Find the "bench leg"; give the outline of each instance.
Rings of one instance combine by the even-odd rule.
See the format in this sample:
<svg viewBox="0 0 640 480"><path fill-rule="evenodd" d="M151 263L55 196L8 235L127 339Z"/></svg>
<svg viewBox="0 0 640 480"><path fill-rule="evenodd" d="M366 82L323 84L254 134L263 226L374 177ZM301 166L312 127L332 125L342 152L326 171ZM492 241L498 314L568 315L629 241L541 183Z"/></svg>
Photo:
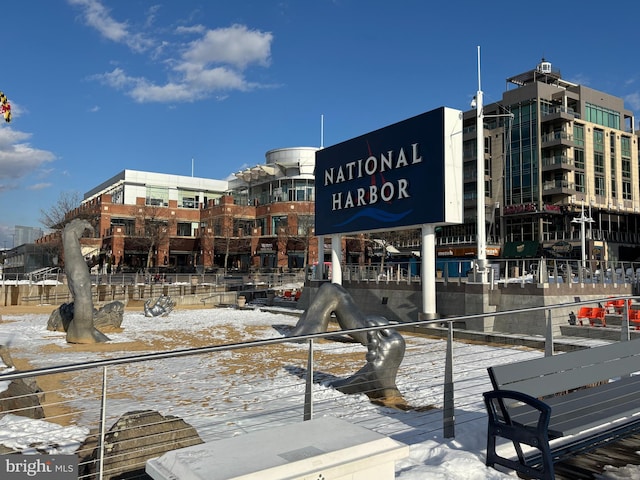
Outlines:
<svg viewBox="0 0 640 480"><path fill-rule="evenodd" d="M551 410L549 406L532 397L518 392L504 391L483 392L484 400L488 415L486 464L493 467L497 464L508 468L532 478L543 480L554 480L554 466L549 444L549 439L547 431ZM531 406L540 411L540 417L535 427L526 427L512 423L503 402L503 397L527 402ZM511 441L517 454L517 459L511 459L503 457L497 454L496 449L497 438L503 438ZM536 448L541 453L526 457L522 448L523 444Z"/></svg>
<svg viewBox="0 0 640 480"><path fill-rule="evenodd" d="M536 462L528 462L523 452L521 445L517 440L511 439L515 450L517 454L517 460L503 457L497 454L496 449L496 440L498 436L505 438L501 435L492 434L489 431L487 439L486 465L492 467L499 465L503 466L525 475L528 477L543 480L552 480L555 478L554 463L549 448L548 443L539 446L540 456L535 456ZM537 443L536 441L531 443Z"/></svg>

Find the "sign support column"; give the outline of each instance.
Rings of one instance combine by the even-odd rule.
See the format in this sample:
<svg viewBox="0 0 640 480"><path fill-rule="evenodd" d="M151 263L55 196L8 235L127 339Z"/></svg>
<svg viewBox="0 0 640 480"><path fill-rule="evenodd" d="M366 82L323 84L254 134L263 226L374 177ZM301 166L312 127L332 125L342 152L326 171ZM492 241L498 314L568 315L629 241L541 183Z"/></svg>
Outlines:
<svg viewBox="0 0 640 480"><path fill-rule="evenodd" d="M315 271L315 280L322 280L324 277L324 272L325 268L324 261L324 235L317 235L318 247L318 254L317 265Z"/></svg>
<svg viewBox="0 0 640 480"><path fill-rule="evenodd" d="M436 300L435 263L436 259L435 250L435 229L433 224L422 224L422 247L421 251L422 265L422 293L423 301L421 319L427 319L438 318Z"/></svg>
<svg viewBox="0 0 640 480"><path fill-rule="evenodd" d="M341 263L342 259L341 238L340 234L331 235L332 255L332 283L342 285L342 276Z"/></svg>

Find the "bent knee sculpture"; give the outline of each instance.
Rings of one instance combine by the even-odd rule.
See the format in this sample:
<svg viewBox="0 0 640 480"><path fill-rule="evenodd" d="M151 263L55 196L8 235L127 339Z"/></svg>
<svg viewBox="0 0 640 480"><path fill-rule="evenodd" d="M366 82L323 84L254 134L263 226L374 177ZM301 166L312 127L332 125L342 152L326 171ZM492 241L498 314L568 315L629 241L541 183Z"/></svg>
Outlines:
<svg viewBox="0 0 640 480"><path fill-rule="evenodd" d="M405 339L393 328L384 328L366 332L353 332L348 335L367 347L366 363L360 370L350 377L332 382L331 386L346 394L363 393L373 400L379 400L386 404L393 403L405 403L396 385L396 376L405 352ZM326 332L332 315L334 313L341 328L346 330L389 325L388 319L379 315L366 315L361 312L347 291L341 285L330 283L322 285L309 307L302 315L290 334L292 336Z"/></svg>
<svg viewBox="0 0 640 480"><path fill-rule="evenodd" d="M89 270L82 254L79 240L86 230L94 231L92 226L87 220L74 219L63 228L62 235L65 263L65 270L70 291L74 300L73 317L68 326L66 339L68 343L74 343L89 344L109 341L108 337L94 327L94 311L92 299L91 282Z"/></svg>

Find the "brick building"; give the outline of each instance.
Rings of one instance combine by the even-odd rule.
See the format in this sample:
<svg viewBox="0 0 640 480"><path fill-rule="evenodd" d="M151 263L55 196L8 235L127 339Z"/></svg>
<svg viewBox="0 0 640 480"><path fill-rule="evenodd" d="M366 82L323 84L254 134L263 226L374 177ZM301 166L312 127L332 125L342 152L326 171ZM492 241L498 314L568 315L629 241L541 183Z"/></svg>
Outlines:
<svg viewBox="0 0 640 480"><path fill-rule="evenodd" d="M107 266L114 271L135 271L147 267L179 272L230 270L248 271L252 270L299 269L318 261L318 247L314 232L314 172L316 147L297 147L272 150L266 153L266 162L235 173L230 180L218 180L131 170L124 170L87 192L80 206L68 214L68 218L88 218L95 227L94 234L82 240L83 253L90 262ZM43 237L39 243L49 243L55 241L55 234ZM353 250L365 250L356 246Z"/></svg>

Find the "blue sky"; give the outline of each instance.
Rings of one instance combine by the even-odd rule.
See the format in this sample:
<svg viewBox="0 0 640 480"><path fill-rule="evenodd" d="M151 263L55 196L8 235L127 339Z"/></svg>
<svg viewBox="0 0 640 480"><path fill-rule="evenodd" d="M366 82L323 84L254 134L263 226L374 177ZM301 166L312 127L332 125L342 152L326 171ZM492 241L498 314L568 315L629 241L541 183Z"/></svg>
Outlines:
<svg viewBox="0 0 640 480"><path fill-rule="evenodd" d="M82 194L126 168L190 176L193 162L195 176L222 179L246 166L263 163L265 151L280 147L321 146L321 116L324 120L325 147L441 106L467 110L477 88L477 46L481 47L482 88L486 104L500 99L508 77L529 70L545 57L566 79L625 98L627 108L640 113L640 63L637 59L637 38L640 4L628 0L613 8L596 4L591 9L561 1L536 12L534 4L495 1L481 5L471 1L428 2L423 0L160 0L16 0L3 3L1 89L12 103L13 121L0 124L0 248L13 246L14 225L40 227L41 210L48 210L65 192Z"/></svg>

